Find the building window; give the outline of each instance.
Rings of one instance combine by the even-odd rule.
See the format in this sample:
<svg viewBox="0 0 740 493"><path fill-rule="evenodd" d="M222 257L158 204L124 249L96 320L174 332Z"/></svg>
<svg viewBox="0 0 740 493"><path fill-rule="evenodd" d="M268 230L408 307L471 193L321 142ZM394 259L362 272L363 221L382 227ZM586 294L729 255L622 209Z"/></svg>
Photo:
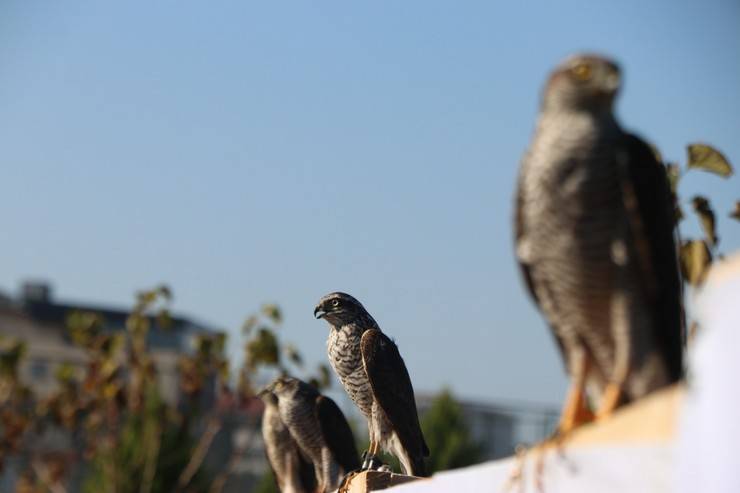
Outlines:
<svg viewBox="0 0 740 493"><path fill-rule="evenodd" d="M45 379L48 373L48 366L46 362L41 360L35 360L31 362L30 373L33 380L40 380Z"/></svg>

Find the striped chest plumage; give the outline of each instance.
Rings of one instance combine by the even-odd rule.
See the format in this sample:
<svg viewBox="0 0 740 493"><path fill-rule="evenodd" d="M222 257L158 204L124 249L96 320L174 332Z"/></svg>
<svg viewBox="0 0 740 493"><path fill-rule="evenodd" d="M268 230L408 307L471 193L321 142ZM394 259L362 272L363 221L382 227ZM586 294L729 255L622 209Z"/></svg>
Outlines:
<svg viewBox="0 0 740 493"><path fill-rule="evenodd" d="M524 237L517 247L519 256L530 268L536 292L548 319L567 345L569 339L583 336L585 331L601 330L605 337L609 330L610 299L615 288L615 262L617 254L628 255L627 220L622 197L618 159L620 131L616 125L577 117L562 117L557 120L542 120L523 166L520 187L520 216L523 223ZM612 358L605 339L595 350L607 359Z"/></svg>
<svg viewBox="0 0 740 493"><path fill-rule="evenodd" d="M288 429L281 420L277 406L270 405L265 408L262 420L262 432L265 439L266 451L271 464L275 468L275 472L279 477L279 481L285 481L285 478L293 472L289 470L294 464L290 463L291 459L296 460L291 457L295 452L293 440Z"/></svg>
<svg viewBox="0 0 740 493"><path fill-rule="evenodd" d="M363 366L360 346L363 329L356 325L351 324L336 328L332 328L327 343L328 354L330 363L348 394L366 417L371 416L373 398L371 387Z"/></svg>
<svg viewBox="0 0 740 493"><path fill-rule="evenodd" d="M316 417L313 406L306 403L299 399L283 399L281 398L279 402L280 415L283 422L292 430L300 430L300 433L294 431L292 435L299 446L315 463L321 461L321 450L325 445L324 440L319 423Z"/></svg>

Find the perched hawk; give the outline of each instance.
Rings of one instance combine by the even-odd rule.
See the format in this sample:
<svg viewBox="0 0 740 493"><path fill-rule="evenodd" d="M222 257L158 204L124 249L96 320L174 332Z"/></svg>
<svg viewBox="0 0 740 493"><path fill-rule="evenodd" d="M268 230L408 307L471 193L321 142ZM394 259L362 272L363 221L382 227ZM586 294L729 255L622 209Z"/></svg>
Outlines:
<svg viewBox="0 0 740 493"><path fill-rule="evenodd" d="M589 54L569 58L553 71L546 84L534 137L521 165L516 202L516 253L530 291L552 328L571 378L571 387L563 409L559 429L561 433L571 430L585 414L584 387L597 403L597 418L607 416L617 407L682 378L682 318L681 291L673 232L673 208L665 170L649 146L636 136L623 132L613 113L613 104L621 83L619 67L610 60Z"/></svg>
<svg viewBox="0 0 740 493"><path fill-rule="evenodd" d="M328 343L329 360L348 394L367 419L370 438L370 444L362 469L377 468L380 464L377 455L381 449L398 457L406 475L421 476L425 475L424 460L429 454L419 423L413 389L408 372L395 343L380 330L379 326L359 302L350 295L337 292L324 296L314 310L315 318L325 318L331 328Z"/></svg>
<svg viewBox="0 0 740 493"><path fill-rule="evenodd" d="M289 429L282 420L279 413L277 396L269 390L265 389L258 394L265 404L265 408L262 418L262 432L266 454L279 490L283 493L313 493L316 488L316 479L313 465L302 454L297 444L291 435Z"/></svg>
<svg viewBox="0 0 740 493"><path fill-rule="evenodd" d="M360 463L351 429L340 409L331 399L319 393L313 386L294 378L279 378L269 388L277 397L280 417L285 424L304 455L310 459L313 464L319 492L328 492L336 489L344 475L359 468Z"/></svg>

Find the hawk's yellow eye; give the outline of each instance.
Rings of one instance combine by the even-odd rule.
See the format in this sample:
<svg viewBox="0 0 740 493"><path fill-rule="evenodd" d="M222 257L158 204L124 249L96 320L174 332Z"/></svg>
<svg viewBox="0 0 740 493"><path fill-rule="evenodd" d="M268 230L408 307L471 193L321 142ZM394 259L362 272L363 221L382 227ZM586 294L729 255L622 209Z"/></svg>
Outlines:
<svg viewBox="0 0 740 493"><path fill-rule="evenodd" d="M571 72L577 80L584 82L589 80L592 75L592 69L590 65L585 63L579 63L572 68Z"/></svg>
<svg viewBox="0 0 740 493"><path fill-rule="evenodd" d="M339 306L340 302L338 299L334 299L331 304L335 307Z"/></svg>

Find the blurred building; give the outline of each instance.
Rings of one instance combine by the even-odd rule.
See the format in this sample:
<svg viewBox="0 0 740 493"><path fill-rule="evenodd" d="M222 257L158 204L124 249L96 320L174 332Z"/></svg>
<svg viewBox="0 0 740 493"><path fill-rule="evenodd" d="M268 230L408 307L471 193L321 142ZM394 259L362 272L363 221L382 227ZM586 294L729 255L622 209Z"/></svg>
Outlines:
<svg viewBox="0 0 740 493"><path fill-rule="evenodd" d="M513 455L516 447L521 444L532 444L548 436L555 428L559 415L558 411L549 407L531 404L509 404L456 399L460 406L472 438L482 447L485 460L492 460ZM435 396L430 394L419 394L416 399L419 412L422 416L431 406Z"/></svg>
<svg viewBox="0 0 740 493"><path fill-rule="evenodd" d="M43 282L25 282L17 298L0 294L0 336L16 338L25 341L27 351L19 369L21 380L30 386L37 397L45 397L56 388L55 369L63 363L83 367L86 362L85 352L73 344L67 329L67 319L73 312L94 312L102 317L104 331L113 332L125 330L125 322L130 312L124 309L85 303L63 303L53 299L51 286ZM193 349L193 339L200 334L215 334L217 330L184 317L173 317L167 328L159 326L156 319L152 318L152 327L148 335L148 344L157 365L159 382L163 397L169 404L175 404L178 399L177 360L180 355L190 353Z"/></svg>

